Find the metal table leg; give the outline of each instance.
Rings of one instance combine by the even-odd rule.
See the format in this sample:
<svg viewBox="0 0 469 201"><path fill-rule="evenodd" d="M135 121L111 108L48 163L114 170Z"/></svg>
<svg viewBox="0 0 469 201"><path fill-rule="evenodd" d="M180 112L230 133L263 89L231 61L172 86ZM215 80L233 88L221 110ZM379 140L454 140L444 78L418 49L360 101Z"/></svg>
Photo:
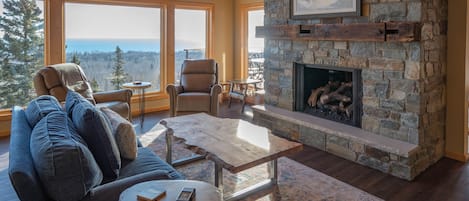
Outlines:
<svg viewBox="0 0 469 201"><path fill-rule="evenodd" d="M190 157L185 158L176 160L174 162L172 159L172 148L174 132L171 128L168 128L166 126L166 122L161 121L163 122L161 122L167 129L165 136L166 144L166 162L170 164L174 167L180 166L194 162L200 160L205 159L205 157L206 156L202 155L195 154Z"/></svg>
<svg viewBox="0 0 469 201"><path fill-rule="evenodd" d="M173 130L169 128L167 128L167 130L165 134L166 142L166 159L167 163L172 164L172 146L173 134Z"/></svg>
<svg viewBox="0 0 469 201"><path fill-rule="evenodd" d="M223 192L223 170L222 165L220 165L217 163L215 163L215 186L219 188L220 192L224 193Z"/></svg>
<svg viewBox="0 0 469 201"><path fill-rule="evenodd" d="M277 186L278 178L278 176L277 159L274 159L268 164L269 172L271 178L260 182L244 189L227 196L223 197L225 201L241 200L246 198L249 196L262 191L273 188ZM221 174L217 177L217 171L215 171L215 186L220 185L220 183L216 183L218 179L218 182L222 182L220 178ZM220 191L223 193L222 188L221 190L219 186ZM222 172L220 169L218 172ZM217 170L217 166L215 166L216 168Z"/></svg>
<svg viewBox="0 0 469 201"><path fill-rule="evenodd" d="M145 105L145 88L142 88L140 102L140 114L141 112L140 117L141 119L140 123L142 129L143 127L144 117L145 113L144 115Z"/></svg>

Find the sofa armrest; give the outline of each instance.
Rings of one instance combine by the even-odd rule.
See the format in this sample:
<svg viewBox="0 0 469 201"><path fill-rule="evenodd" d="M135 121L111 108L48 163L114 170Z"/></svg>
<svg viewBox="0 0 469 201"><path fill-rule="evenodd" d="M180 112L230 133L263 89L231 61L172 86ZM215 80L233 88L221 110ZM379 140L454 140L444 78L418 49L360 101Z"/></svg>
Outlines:
<svg viewBox="0 0 469 201"><path fill-rule="evenodd" d="M120 197L121 192L134 185L142 182L154 180L171 179L168 171L158 170L154 170L156 171L152 171L128 177L98 186L91 190L86 197L81 200L86 201L100 201L119 200L119 195Z"/></svg>
<svg viewBox="0 0 469 201"><path fill-rule="evenodd" d="M222 88L220 84L216 84L211 87L210 96L211 101L210 108L210 114L214 116L218 116L219 104L219 94L221 94L222 90Z"/></svg>
<svg viewBox="0 0 469 201"><path fill-rule="evenodd" d="M43 201L48 200L39 178L35 170L34 163L30 153L30 139L32 131L26 119L25 113L23 109L17 106L15 106L12 111L11 133L9 151L9 165L8 172L11 183L17 194L19 199L23 201ZM29 186L35 187L33 189ZM6 180L1 182L7 182Z"/></svg>
<svg viewBox="0 0 469 201"><path fill-rule="evenodd" d="M129 89L120 89L122 90L118 90L102 92L94 93L93 96L97 104L98 103L109 102L114 101L118 101L127 102L129 105L130 107L130 102L132 95L132 91Z"/></svg>
<svg viewBox="0 0 469 201"><path fill-rule="evenodd" d="M170 116L173 117L176 115L177 98L178 94L182 93L184 91L183 87L179 85L169 84L168 84L166 88L166 90L170 98Z"/></svg>

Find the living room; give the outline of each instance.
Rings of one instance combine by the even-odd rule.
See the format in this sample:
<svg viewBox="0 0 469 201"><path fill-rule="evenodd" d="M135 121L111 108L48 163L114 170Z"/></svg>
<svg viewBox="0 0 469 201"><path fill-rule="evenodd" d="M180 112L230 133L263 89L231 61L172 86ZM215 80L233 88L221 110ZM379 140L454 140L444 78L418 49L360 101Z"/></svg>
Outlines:
<svg viewBox="0 0 469 201"><path fill-rule="evenodd" d="M2 0L0 30L2 34L2 78L0 122L0 193L8 200L18 200L18 186L12 187L7 174L14 135L11 106L26 106L43 91L52 90L38 90L34 76L42 73L46 85L51 84L46 77L51 73L41 70L45 66L64 63L80 64L92 92L107 93L115 90L132 91L132 96L124 95L129 109L116 112L131 123L141 145L155 154L188 181L200 180L228 199L232 193L260 180L258 176L271 176L269 189L256 189L254 195L239 197L249 200L464 200L469 196L464 189L467 182L468 139L467 68L467 19L468 2L440 0L383 0L317 1L293 0L155 0L126 1L122 0L26 1ZM205 73L213 73L217 82L211 85L210 106L199 98L189 97L184 101L177 95L191 79L184 76L200 71L183 70L195 64L185 63L183 59L206 59L211 59ZM14 16L26 9L16 5L34 5L31 20L35 25L25 45L30 48L29 55L38 58L19 69L21 57L16 57L14 40ZM237 132L238 139L226 140L233 136L226 136L219 151L215 143L203 145L203 137L184 136L185 142L181 142L181 133L191 133L196 131L232 133ZM168 146L174 148L173 157L200 154L205 160L177 166L168 155ZM350 5L353 11L330 11L318 13L310 7L328 7ZM204 111L214 116L181 116L185 111ZM252 141L239 130L264 133ZM248 149L245 154L226 154L233 143L239 145L233 153ZM117 97L122 95L111 94L107 96L95 96L95 102ZM271 139L268 150L251 147L256 143L265 148L265 139ZM251 50L260 40L263 48L262 52ZM63 103L69 95L65 92L56 98ZM251 165L234 165L237 157ZM95 188L118 181L101 181ZM113 193L112 198L118 197L125 188ZM173 194L166 188L167 200ZM57 71L64 66L52 66ZM201 84L196 80L190 87ZM253 16L261 21L251 22ZM206 150L213 146L217 151ZM168 144L171 135L174 142Z"/></svg>

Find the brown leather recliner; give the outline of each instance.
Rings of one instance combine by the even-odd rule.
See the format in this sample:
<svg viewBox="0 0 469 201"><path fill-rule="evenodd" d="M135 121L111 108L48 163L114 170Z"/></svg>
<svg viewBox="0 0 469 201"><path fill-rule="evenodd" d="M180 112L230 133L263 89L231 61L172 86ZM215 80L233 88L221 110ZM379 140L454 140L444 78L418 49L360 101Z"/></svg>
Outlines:
<svg viewBox="0 0 469 201"><path fill-rule="evenodd" d="M204 112L214 116L218 116L218 97L222 90L221 85L218 84L218 66L214 59L202 59L200 60L185 60L181 68L180 85L169 84L166 89L170 97L170 116L172 117L185 114Z"/></svg>
<svg viewBox="0 0 469 201"><path fill-rule="evenodd" d="M51 95L56 97L60 102L64 102L66 97L67 91L70 90L76 91L89 100L98 107L107 107L116 112L126 119L131 120L131 113L130 102L132 95L132 90L126 89L95 93L93 93L88 80L80 66L73 63L63 63L41 68L36 74L34 78L34 85L37 95Z"/></svg>

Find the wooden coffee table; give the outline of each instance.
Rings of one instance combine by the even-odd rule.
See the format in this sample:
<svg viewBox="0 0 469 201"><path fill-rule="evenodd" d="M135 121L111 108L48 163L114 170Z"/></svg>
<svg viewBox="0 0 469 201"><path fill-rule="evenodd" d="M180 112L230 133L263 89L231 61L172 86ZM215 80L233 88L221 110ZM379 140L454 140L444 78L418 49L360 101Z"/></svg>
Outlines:
<svg viewBox="0 0 469 201"><path fill-rule="evenodd" d="M167 128L166 132L167 150L167 161L172 164L172 138L179 138L184 140L187 147L196 153L201 155L215 163L215 180L214 184L223 192L223 168L233 173L237 173L264 163L269 162L269 167L271 178L267 180L228 196L224 196L226 200L236 200L244 198L254 193L277 186L277 158L302 150L302 144L290 141L273 135L269 129L255 125L243 120L237 119L217 118L204 113L199 113L190 115L168 118L161 121L160 124Z"/></svg>
<svg viewBox="0 0 469 201"><path fill-rule="evenodd" d="M166 191L166 195L158 201L175 201L179 193L183 188L187 187L191 188L195 188L195 200L200 201L221 201L222 199L220 191L214 186L205 182L200 181L182 180L156 180L144 182L134 185L123 191L120 195L119 201L136 201L139 193L150 188L162 189Z"/></svg>

